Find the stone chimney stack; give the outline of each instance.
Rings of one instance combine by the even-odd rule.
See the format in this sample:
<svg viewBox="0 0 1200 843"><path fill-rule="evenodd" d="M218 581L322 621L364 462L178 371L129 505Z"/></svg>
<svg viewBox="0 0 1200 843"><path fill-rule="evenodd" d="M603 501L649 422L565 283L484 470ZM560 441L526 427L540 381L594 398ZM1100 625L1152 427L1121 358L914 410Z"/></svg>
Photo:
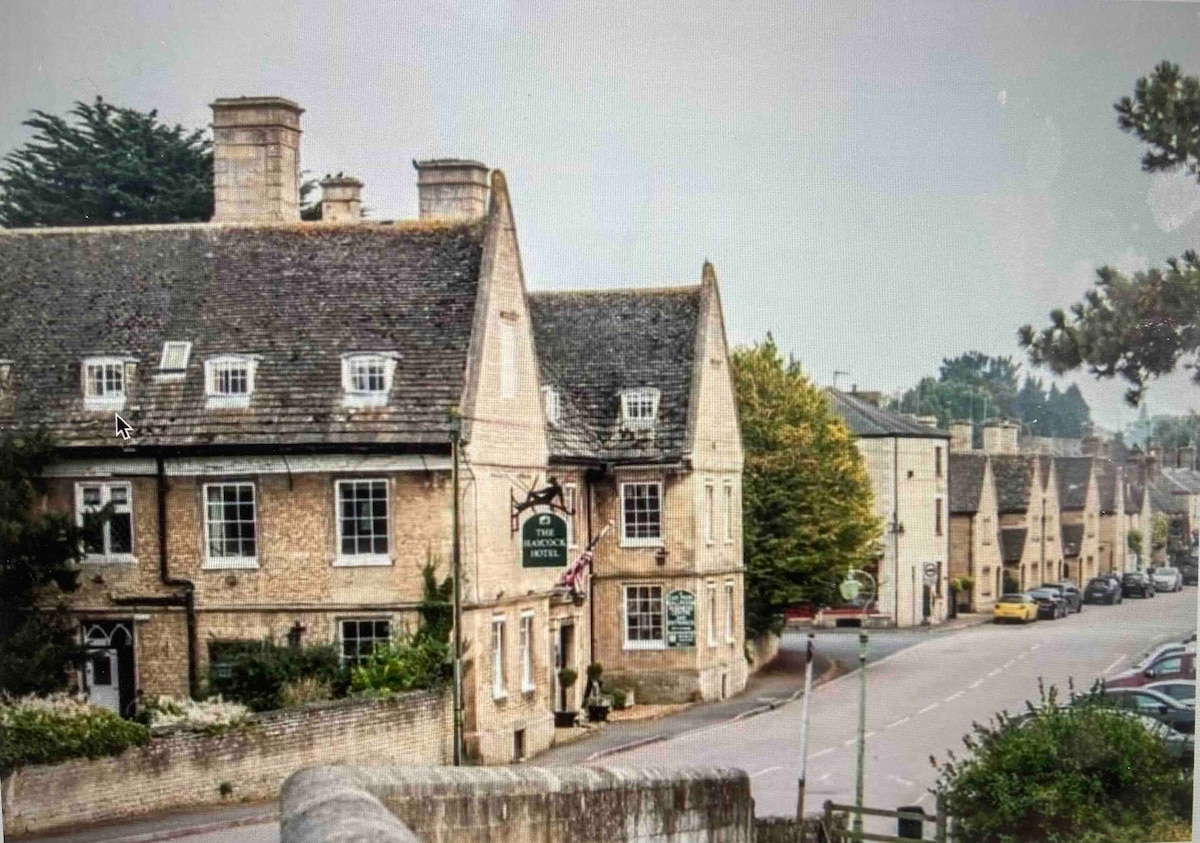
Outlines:
<svg viewBox="0 0 1200 843"><path fill-rule="evenodd" d="M362 219L361 198L362 182L354 178L345 176L340 173L336 176L328 176L319 183L322 190L321 207L321 221L338 223L357 222Z"/></svg>
<svg viewBox="0 0 1200 843"><path fill-rule="evenodd" d="M1018 442L1018 426L1008 421L993 421L984 425L983 434L983 450L989 454L1015 454L1019 453Z"/></svg>
<svg viewBox="0 0 1200 843"><path fill-rule="evenodd" d="M455 221L478 219L487 213L489 185L489 168L478 161L455 159L435 159L412 162L418 173L419 215L422 220L437 219Z"/></svg>
<svg viewBox="0 0 1200 843"><path fill-rule="evenodd" d="M936 430L938 424L938 420L937 416L929 415L925 415L923 416L917 416L916 421L925 427Z"/></svg>
<svg viewBox="0 0 1200 843"><path fill-rule="evenodd" d="M295 102L279 97L218 98L212 105L214 141L214 222L262 222L299 221L299 171L300 115L304 112Z"/></svg>
<svg viewBox="0 0 1200 843"><path fill-rule="evenodd" d="M953 420L949 426L949 431L951 438L950 447L951 451L970 451L973 447L973 426L970 422L961 420Z"/></svg>
<svg viewBox="0 0 1200 843"><path fill-rule="evenodd" d="M1109 442L1094 434L1089 434L1081 440L1081 445L1084 456L1105 459L1109 458Z"/></svg>
<svg viewBox="0 0 1200 843"><path fill-rule="evenodd" d="M1150 447L1147 451L1145 456L1146 476L1147 480L1152 480L1156 479L1160 476L1161 462L1161 451L1156 447Z"/></svg>

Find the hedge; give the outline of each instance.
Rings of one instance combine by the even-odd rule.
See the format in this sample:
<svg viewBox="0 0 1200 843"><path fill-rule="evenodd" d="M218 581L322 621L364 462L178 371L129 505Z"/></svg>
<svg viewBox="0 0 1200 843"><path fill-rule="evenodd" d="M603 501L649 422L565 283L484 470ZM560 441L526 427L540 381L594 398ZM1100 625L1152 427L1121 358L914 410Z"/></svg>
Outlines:
<svg viewBox="0 0 1200 843"><path fill-rule="evenodd" d="M150 739L150 730L144 725L124 719L110 710L93 706L74 698L61 695L42 699L27 698L0 704L0 774L6 774L21 766L32 764L49 764L79 757L94 758L119 754L129 747L145 745Z"/></svg>

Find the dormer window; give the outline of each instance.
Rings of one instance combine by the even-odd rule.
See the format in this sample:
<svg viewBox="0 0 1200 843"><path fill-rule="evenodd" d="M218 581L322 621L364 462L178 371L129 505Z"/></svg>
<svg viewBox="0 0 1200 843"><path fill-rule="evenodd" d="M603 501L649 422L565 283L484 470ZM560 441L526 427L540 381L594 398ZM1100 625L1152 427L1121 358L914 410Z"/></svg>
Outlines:
<svg viewBox="0 0 1200 843"><path fill-rule="evenodd" d="M547 423L555 427L559 424L561 416L561 403L559 394L555 388L551 386L543 386L542 390Z"/></svg>
<svg viewBox="0 0 1200 843"><path fill-rule="evenodd" d="M104 357L99 356L84 359L82 370L85 410L120 410L124 408L126 397L125 357Z"/></svg>
<svg viewBox="0 0 1200 843"><path fill-rule="evenodd" d="M159 364L159 376L172 379L182 378L186 372L190 357L191 343L186 341L165 341Z"/></svg>
<svg viewBox="0 0 1200 843"><path fill-rule="evenodd" d="M342 359L342 380L344 395L344 404L348 406L386 406L391 389L396 362L396 354L388 352L379 353L357 353L344 355Z"/></svg>
<svg viewBox="0 0 1200 843"><path fill-rule="evenodd" d="M622 408L622 419L624 426L635 429L652 427L656 421L659 397L659 390L652 388L640 388L626 391L621 394Z"/></svg>
<svg viewBox="0 0 1200 843"><path fill-rule="evenodd" d="M210 408L241 408L248 407L250 398L254 391L255 375L257 359L248 355L224 355L207 360L205 364L207 405Z"/></svg>

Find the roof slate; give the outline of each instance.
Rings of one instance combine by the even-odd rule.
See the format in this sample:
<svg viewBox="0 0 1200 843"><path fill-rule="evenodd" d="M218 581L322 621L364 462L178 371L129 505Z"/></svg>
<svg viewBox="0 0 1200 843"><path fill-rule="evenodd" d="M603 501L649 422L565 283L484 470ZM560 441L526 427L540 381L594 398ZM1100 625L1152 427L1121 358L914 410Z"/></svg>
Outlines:
<svg viewBox="0 0 1200 843"><path fill-rule="evenodd" d="M1112 461L1105 459L1097 459L1095 463L1096 477L1100 503L1100 510L1102 514L1113 514L1116 509L1116 495L1120 473L1117 467Z"/></svg>
<svg viewBox="0 0 1200 843"><path fill-rule="evenodd" d="M444 443L447 413L461 398L483 249L483 225L399 224L233 226L190 225L0 232L0 357L15 360L15 393L8 423L34 415L47 424L62 445L113 445L113 413L83 410L80 363L88 354L117 353L131 355L139 363L123 415L135 428L139 445L277 445L283 443ZM353 409L342 407L341 355L355 351L391 351L399 355L392 391L385 408ZM260 355L249 409L205 410L203 361L222 352ZM192 341L191 357L184 380L168 383L153 378L165 340Z"/></svg>
<svg viewBox="0 0 1200 843"><path fill-rule="evenodd" d="M853 433L860 438L884 437L950 439L948 432L930 428L905 416L877 407L869 401L852 394L829 389L831 408L842 418Z"/></svg>
<svg viewBox="0 0 1200 843"><path fill-rule="evenodd" d="M1147 491L1151 496L1151 504L1154 511L1175 514L1186 514L1188 510L1186 495L1174 493L1177 488L1168 478L1159 477L1147 485Z"/></svg>
<svg viewBox="0 0 1200 843"><path fill-rule="evenodd" d="M697 342L705 287L698 286L579 292L537 292L528 296L543 383L556 387L561 399L561 422L550 428L551 456L559 460L588 459L629 464L678 462L686 455L688 422ZM633 431L621 425L621 391L640 387L656 387L660 393L657 422L652 429Z"/></svg>
<svg viewBox="0 0 1200 843"><path fill-rule="evenodd" d="M981 453L951 453L949 460L949 505L951 514L975 514L978 510L984 481L987 471L987 456Z"/></svg>
<svg viewBox="0 0 1200 843"><path fill-rule="evenodd" d="M1059 457L1054 460L1058 478L1058 487L1060 508L1068 510L1082 510L1086 505L1092 471L1093 457Z"/></svg>
<svg viewBox="0 0 1200 843"><path fill-rule="evenodd" d="M1188 468L1163 468L1163 475L1168 478L1180 488L1194 494L1200 494L1200 473Z"/></svg>
<svg viewBox="0 0 1200 843"><path fill-rule="evenodd" d="M1016 455L991 455L991 464L996 486L999 512L1004 513L1025 513L1028 509L1032 492L1033 479L1035 475L1036 456L1022 454Z"/></svg>
<svg viewBox="0 0 1200 843"><path fill-rule="evenodd" d="M1073 557L1079 555L1084 531L1084 525L1080 524L1063 524L1061 528L1062 546L1064 556Z"/></svg>
<svg viewBox="0 0 1200 843"><path fill-rule="evenodd" d="M1002 561L1006 563L1016 563L1020 561L1023 554L1027 533L1027 528L1021 527L1009 527L1000 529L999 538Z"/></svg>

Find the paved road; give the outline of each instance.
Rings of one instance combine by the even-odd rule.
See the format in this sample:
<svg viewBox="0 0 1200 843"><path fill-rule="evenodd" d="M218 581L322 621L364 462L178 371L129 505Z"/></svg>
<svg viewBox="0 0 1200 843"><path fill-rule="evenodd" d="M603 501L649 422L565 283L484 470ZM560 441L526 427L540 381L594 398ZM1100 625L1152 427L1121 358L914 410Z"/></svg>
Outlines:
<svg viewBox="0 0 1200 843"><path fill-rule="evenodd" d="M1085 688L1096 677L1117 672L1158 639L1181 636L1196 627L1196 591L1191 589L1145 601L1130 600L1117 607L1086 607L1083 613L1056 622L1043 621L1026 627L985 625L946 635L926 635L924 640L867 666L868 698L865 805L888 808L920 803L932 810L928 789L937 777L928 757L961 748L961 738L976 720L985 720L998 710L1021 711L1025 700L1037 698L1039 677L1065 688L1069 678ZM795 809L801 703L794 703L748 720L721 725L603 759L602 764L677 765L710 764L743 768L751 774L758 815L794 814ZM814 810L827 799L853 802L858 683L853 673L816 689L812 698L807 803ZM849 635L837 643L845 647L854 638ZM874 825L880 832L896 826ZM890 637L878 634L881 645Z"/></svg>

